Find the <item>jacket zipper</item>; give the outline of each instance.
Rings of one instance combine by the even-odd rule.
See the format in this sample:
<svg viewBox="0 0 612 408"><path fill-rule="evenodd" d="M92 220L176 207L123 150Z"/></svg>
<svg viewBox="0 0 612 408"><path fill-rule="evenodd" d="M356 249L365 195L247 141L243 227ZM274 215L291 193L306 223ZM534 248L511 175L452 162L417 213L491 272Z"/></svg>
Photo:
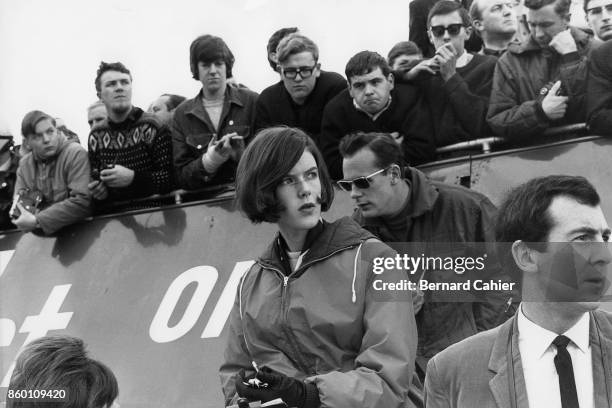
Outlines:
<svg viewBox="0 0 612 408"><path fill-rule="evenodd" d="M306 363L305 363L299 350L299 343L294 334L288 326L287 323L287 315L288 311L287 302L287 297L286 293L289 280L291 276L299 277L308 266L326 259L340 252L356 247L358 245L351 245L335 250L327 255L310 261L299 268L288 276L282 273L279 269L262 264L262 267L276 272L278 277L282 279L281 304L281 312L282 318L281 325L286 336L289 341L288 342L294 354L296 362L302 372L309 375L314 374L310 372ZM301 273L296 276L296 272L300 271Z"/></svg>

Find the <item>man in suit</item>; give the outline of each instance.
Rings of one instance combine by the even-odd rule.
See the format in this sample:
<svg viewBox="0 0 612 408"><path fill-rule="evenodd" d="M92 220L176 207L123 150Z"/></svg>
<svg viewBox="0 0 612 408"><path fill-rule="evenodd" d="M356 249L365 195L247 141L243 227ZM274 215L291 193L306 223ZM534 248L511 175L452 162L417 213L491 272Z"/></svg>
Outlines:
<svg viewBox="0 0 612 408"><path fill-rule="evenodd" d="M612 407L612 314L597 309L609 285L605 272L612 258L607 243L611 232L601 209L599 196L592 185L583 177L563 176L549 176L534 179L514 189L500 208L496 234L504 263L522 272L523 280L522 302L514 317L498 327L471 337L446 349L429 361L425 383L427 407L581 407Z"/></svg>

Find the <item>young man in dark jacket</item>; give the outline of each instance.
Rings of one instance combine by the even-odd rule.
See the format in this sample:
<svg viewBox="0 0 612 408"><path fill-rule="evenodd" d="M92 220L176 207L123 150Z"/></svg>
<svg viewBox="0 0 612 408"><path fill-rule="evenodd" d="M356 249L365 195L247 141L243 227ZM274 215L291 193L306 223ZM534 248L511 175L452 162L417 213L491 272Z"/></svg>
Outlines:
<svg viewBox="0 0 612 408"><path fill-rule="evenodd" d="M432 136L432 119L429 109L424 102L421 93L416 86L409 84L394 85L394 77L386 60L379 54L369 51L362 51L351 58L346 67L346 74L350 88L343 91L330 101L324 110L320 145L331 176L335 180L342 178L342 160L338 148L340 140L349 133L360 131L382 131L393 134L397 143L401 146L405 157L412 166L432 160L436 154Z"/></svg>
<svg viewBox="0 0 612 408"><path fill-rule="evenodd" d="M321 71L319 61L319 51L317 45L307 37L294 33L285 37L280 41L276 54L281 81L263 90L257 102L256 129L279 125L297 127L305 131L318 145L324 107L333 97L346 88L346 82L342 76L334 72Z"/></svg>
<svg viewBox="0 0 612 408"><path fill-rule="evenodd" d="M612 135L612 41L607 41L592 52L589 64L588 93L587 95L588 121L589 127L592 132L599 134Z"/></svg>
<svg viewBox="0 0 612 408"><path fill-rule="evenodd" d="M185 101L176 109L171 127L172 133L174 163L180 187L187 189L197 189L209 186L233 182L237 163L245 145L254 133L255 107L258 94L242 87L229 86L227 81L232 75L234 56L226 44L221 38L209 35L204 35L195 39L190 46L190 65L193 78L202 83L202 89L195 98Z"/></svg>
<svg viewBox="0 0 612 408"><path fill-rule="evenodd" d="M443 250L452 257L463 257L486 246L476 246L478 242L494 242L494 221L497 211L494 205L485 196L465 188L431 181L419 170L409 166L404 174L402 163L402 152L389 134L381 133L355 133L344 138L340 144L340 152L343 158L344 180L337 182L341 187L349 192L357 208L353 218L385 243L410 243L430 245L437 244L432 251ZM488 297L478 302L464 300L454 302L444 301L440 294L434 291L427 291L421 310L416 316L419 338L417 353L417 366L423 379L427 361L433 356L450 345L483 330L493 328L503 316L503 304L511 295L496 293L487 293ZM496 278L508 280L501 275L492 250L488 251L487 267L473 277L480 279ZM443 282L453 280L454 273L427 270L423 278L430 282ZM439 242L450 243L440 247ZM414 258L415 251L409 251Z"/></svg>
<svg viewBox="0 0 612 408"><path fill-rule="evenodd" d="M498 61L495 71L489 109L487 116L488 123L495 134L512 139L526 138L539 135L547 128L566 124L586 122L586 95L587 57L593 43L592 37L583 31L569 26L570 14L570 0L525 0L527 11L527 21L531 30L531 35L528 41L519 45L511 45L508 50Z"/></svg>

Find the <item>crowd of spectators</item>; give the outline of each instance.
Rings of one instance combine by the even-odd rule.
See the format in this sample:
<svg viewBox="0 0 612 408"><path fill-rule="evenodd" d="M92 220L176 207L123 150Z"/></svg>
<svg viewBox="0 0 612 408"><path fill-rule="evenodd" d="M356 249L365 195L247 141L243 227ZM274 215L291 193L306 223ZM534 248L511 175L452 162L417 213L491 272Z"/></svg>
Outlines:
<svg viewBox="0 0 612 408"><path fill-rule="evenodd" d="M323 70L318 45L294 27L283 28L273 33L266 47L267 60L280 79L258 94L233 80L232 69L236 58L222 38L208 34L196 38L188 49L192 77L203 86L193 99L164 93L144 111L132 104L132 74L121 62L101 63L94 82L98 100L86 109L90 129L86 161L80 148L70 145L79 138L57 118L36 110L27 114L22 122L23 146L16 150L10 140L0 146L3 174L9 175L0 188L6 190L2 224L6 229L14 224L25 231L41 228L46 234L91 214L160 205L156 200L144 204L141 198L168 193L177 189L196 190L234 182L236 167L243 151L259 130L280 125L302 128L322 151L332 179L342 178L339 142L345 135L356 132L383 132L391 134L402 150L403 164L413 166L435 160L437 147L497 135L513 141L535 140L548 128L571 123L587 123L599 134L610 133L609 112L612 107L609 44L600 45L612 37L612 7L604 0L584 0L584 8L590 30L569 26L569 0L526 0L521 4L514 1L495 0L453 1L416 0L411 3L410 41L401 41L389 51L387 60L375 51L360 51L348 60L344 74ZM76 202L79 211L64 211L65 218L58 218L57 209ZM64 160L68 151L78 155L79 160ZM45 216L53 207L53 223ZM525 37L523 28L527 27L531 33ZM23 159L17 172L19 157Z"/></svg>

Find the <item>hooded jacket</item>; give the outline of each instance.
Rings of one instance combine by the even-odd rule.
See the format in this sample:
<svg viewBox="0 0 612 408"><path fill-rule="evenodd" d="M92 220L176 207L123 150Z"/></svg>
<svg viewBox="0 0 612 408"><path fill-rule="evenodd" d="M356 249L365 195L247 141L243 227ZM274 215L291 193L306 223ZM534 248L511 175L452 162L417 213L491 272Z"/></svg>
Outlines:
<svg viewBox="0 0 612 408"><path fill-rule="evenodd" d="M53 157L43 160L31 152L27 154L21 159L17 173L17 179L15 187L15 194L24 189L41 192L44 197L42 207L35 215L40 226L45 234L51 234L63 227L69 225L87 217L91 214L91 199L88 188L90 169L89 161L85 150L80 144L66 140L62 134L58 134L59 144L57 152Z"/></svg>
<svg viewBox="0 0 612 408"><path fill-rule="evenodd" d="M321 407L348 408L359 407L386 408L411 406L407 399L414 367L417 335L410 292L374 291L373 280L393 280L404 272L387 271L378 275L374 274L371 263L375 258L396 256L394 252L348 218L343 218L330 224L324 223L323 230L303 257L301 265L293 272L287 273L277 238L240 281L234 306L230 316L230 328L224 363L219 370L227 404L236 398L235 383L236 375L243 368L248 375L254 375L252 360L260 366L265 365L288 376L313 383L317 386Z"/></svg>
<svg viewBox="0 0 612 408"><path fill-rule="evenodd" d="M379 218L365 218L359 209L355 211L353 218L366 229L374 234L384 242L425 243L428 250L452 250L451 256L459 257L471 254L473 243L480 242L494 242L494 222L497 210L490 200L481 194L462 187L428 180L425 174L409 166L405 180L410 186L410 196L407 204L401 212L391 220ZM443 302L436 298L436 292L427 291L425 295L425 302L416 317L419 336L417 364L425 372L427 361L437 353L449 346L480 331L492 328L498 323L502 307L488 302ZM447 271L427 271L426 279L430 282L443 282L453 278ZM496 268L489 273L493 275L499 273L498 265L493 257L494 249L492 245L487 250L488 260L487 264ZM441 245L438 243L453 243L452 246ZM507 300L507 296L501 295L499 300ZM497 298L498 294L486 294Z"/></svg>
<svg viewBox="0 0 612 408"><path fill-rule="evenodd" d="M571 32L578 50L561 56L551 47L541 48L531 37L523 45L511 44L508 50L498 61L495 70L489 108L487 116L488 123L495 134L509 138L526 138L540 133L548 127L574 123L586 122L586 112L587 58L594 42L592 36L579 29L572 27ZM557 79L561 81L563 94L569 97L565 116L561 120L551 121L542 110L543 88L549 88Z"/></svg>

